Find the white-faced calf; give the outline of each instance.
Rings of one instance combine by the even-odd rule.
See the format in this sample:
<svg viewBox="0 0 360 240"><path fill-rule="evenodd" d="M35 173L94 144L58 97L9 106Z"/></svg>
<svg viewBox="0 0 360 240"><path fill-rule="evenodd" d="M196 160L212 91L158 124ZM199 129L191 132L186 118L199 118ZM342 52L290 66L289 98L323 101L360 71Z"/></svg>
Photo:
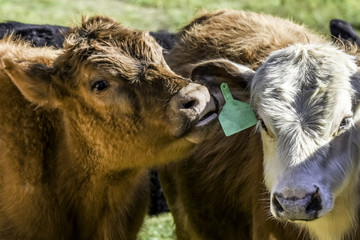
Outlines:
<svg viewBox="0 0 360 240"><path fill-rule="evenodd" d="M261 132L264 154L264 178L265 184L270 193L270 207L272 215L277 219L295 222L302 229L306 229L314 239L356 239L359 224L357 220L360 202L358 190L359 186L359 161L360 139L359 124L356 120L360 115L357 111L359 99L359 81L358 68L353 58L331 46L321 45L295 45L273 53L263 65L256 71L251 80L251 103L257 113L261 127Z"/></svg>

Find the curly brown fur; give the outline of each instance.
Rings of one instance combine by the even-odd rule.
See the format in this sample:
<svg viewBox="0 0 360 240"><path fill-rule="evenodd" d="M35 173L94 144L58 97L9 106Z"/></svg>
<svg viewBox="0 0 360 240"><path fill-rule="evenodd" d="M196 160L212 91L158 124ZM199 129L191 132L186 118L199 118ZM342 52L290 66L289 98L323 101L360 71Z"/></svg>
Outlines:
<svg viewBox="0 0 360 240"><path fill-rule="evenodd" d="M199 118L192 110L186 116L176 115L178 110L169 108L174 96L183 101L180 91L193 85L197 89L194 93L206 95L205 87L193 83L173 73L167 65L162 55L162 49L148 33L127 29L111 19L101 16L83 20L82 25L73 29L65 41L63 50L48 48L31 48L29 44L9 37L0 41L0 57L2 68L0 72L0 86L2 90L0 96L0 182L0 239L135 239L144 219L149 201L149 190L148 167L182 158L195 146L182 136L174 136L172 128L180 129L189 124L189 129L183 130L191 134L190 117ZM169 113L173 114L180 126L175 126L169 117Z"/></svg>
<svg viewBox="0 0 360 240"><path fill-rule="evenodd" d="M307 43L308 42L325 42L324 38L304 27L287 20L263 14L241 11L226 10L213 13L209 13L197 19L184 28L184 29L178 37L178 40L166 59L170 67L183 76L189 76L189 72L192 68L188 64L193 64L203 60L218 58L225 58L235 62L247 65L254 69L258 67L270 52L287 46L297 42Z"/></svg>

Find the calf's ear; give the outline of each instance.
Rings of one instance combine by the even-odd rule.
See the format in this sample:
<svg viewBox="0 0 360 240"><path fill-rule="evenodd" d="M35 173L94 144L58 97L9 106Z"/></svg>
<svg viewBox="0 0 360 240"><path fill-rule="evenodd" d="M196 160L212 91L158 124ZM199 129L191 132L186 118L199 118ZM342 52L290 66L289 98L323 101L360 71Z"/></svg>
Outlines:
<svg viewBox="0 0 360 240"><path fill-rule="evenodd" d="M1 60L2 69L8 76L27 100L39 106L51 108L56 108L60 106L61 92L62 92L59 84L55 84L55 82L53 79L52 69L44 64L37 63L24 61L16 62L9 58L3 57Z"/></svg>
<svg viewBox="0 0 360 240"><path fill-rule="evenodd" d="M191 79L196 82L203 84L214 94L218 91L220 92L220 87L221 83L225 82L228 84L231 91L234 97L235 98L242 101L247 101L249 98L249 88L251 80L256 72L244 65L238 64L233 62L226 59L215 59L201 62L195 65L192 70L191 75Z"/></svg>

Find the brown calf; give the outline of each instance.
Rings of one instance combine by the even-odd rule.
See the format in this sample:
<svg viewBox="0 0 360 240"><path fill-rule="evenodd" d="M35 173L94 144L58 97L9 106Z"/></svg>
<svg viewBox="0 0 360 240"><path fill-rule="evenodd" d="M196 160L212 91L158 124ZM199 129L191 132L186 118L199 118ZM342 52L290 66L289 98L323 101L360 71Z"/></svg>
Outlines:
<svg viewBox="0 0 360 240"><path fill-rule="evenodd" d="M199 142L212 133L207 126L214 126L216 106L207 89L203 86L193 83L173 73L165 63L161 48L147 32L136 31L125 28L111 19L104 17L94 17L83 21L81 26L73 29L66 39L63 50L47 48L32 48L26 43L7 38L0 41L0 57L2 68L0 72L0 166L0 239L135 239L146 212L149 198L147 167L182 158Z"/></svg>
<svg viewBox="0 0 360 240"><path fill-rule="evenodd" d="M160 178L170 208L175 220L178 239L228 240L243 239L255 239L259 240L272 239L308 239L309 235L290 222L282 222L274 219L270 212L270 205L269 194L263 182L263 156L260 135L255 132L255 128L251 128L226 138L221 130L211 139L197 146L196 151L184 161L171 164L160 170ZM214 92L219 91L219 83L227 81L235 98L243 101L249 99L248 92L243 90L249 87L238 79L245 77L235 65L224 59L214 60L212 59L225 58L237 63L249 66L253 69L257 69L260 65L273 51L287 47L295 43L325 43L324 39L320 36L303 27L286 20L266 15L248 12L226 11L221 11L204 15L196 19L182 30L174 47L166 57L169 66L177 73L201 82L207 82L210 89Z"/></svg>

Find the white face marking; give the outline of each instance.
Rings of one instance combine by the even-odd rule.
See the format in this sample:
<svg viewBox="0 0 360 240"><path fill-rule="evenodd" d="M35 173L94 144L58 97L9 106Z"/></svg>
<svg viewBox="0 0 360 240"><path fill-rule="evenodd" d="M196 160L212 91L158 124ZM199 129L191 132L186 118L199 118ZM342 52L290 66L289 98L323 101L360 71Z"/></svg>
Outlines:
<svg viewBox="0 0 360 240"><path fill-rule="evenodd" d="M272 188L276 183L277 182L276 177L277 175L281 175L284 170L279 161L276 160L276 140L268 135L263 129L261 133L263 143L264 161L264 178L265 184L268 189L272 189Z"/></svg>
<svg viewBox="0 0 360 240"><path fill-rule="evenodd" d="M354 171L354 161L351 157L350 151L351 133L347 131L352 127L352 102L353 92L350 78L358 70L352 58L331 46L297 45L274 53L262 67L258 69L252 83L252 104L255 108L260 118L266 124L266 129L261 129L264 155L264 178L265 184L271 194L271 212L276 217L280 216L286 220L306 220L310 222L301 222L301 226L307 226L315 236L320 237L320 231L314 231L315 223L321 221L328 228L338 229L340 236L346 232L354 217L347 217L345 209L332 209L338 194L352 194L357 191L349 190L349 179ZM316 195L320 203L312 203L311 209L307 210L310 202L305 205L296 205L308 201L306 197ZM336 207L347 208L346 204L356 204L343 200L338 200ZM342 218L348 223L347 227L340 224L335 227L337 221ZM289 206L280 204L293 201ZM325 217L335 213L333 218Z"/></svg>
<svg viewBox="0 0 360 240"><path fill-rule="evenodd" d="M266 127L268 128L268 132L262 130L262 134L264 157L264 165L265 171L264 173L265 183L270 191L277 182L277 176L281 176L287 167L301 164L327 144L336 136L347 129L339 129L341 122L348 117L351 119L352 114L351 107L352 103L348 91L339 90L339 93L332 116L334 118L327 122L323 136L315 141L311 139L307 139L303 142L299 139L295 139L295 144L298 149L298 157L291 159L292 158L281 159L281 150L277 144L277 139L276 135L280 133L274 133L274 125L269 124L270 120L266 121ZM265 120L267 116L263 116L264 120ZM286 124L286 119L284 119L284 124ZM293 129L289 129L290 133ZM261 113L259 118L262 118Z"/></svg>

